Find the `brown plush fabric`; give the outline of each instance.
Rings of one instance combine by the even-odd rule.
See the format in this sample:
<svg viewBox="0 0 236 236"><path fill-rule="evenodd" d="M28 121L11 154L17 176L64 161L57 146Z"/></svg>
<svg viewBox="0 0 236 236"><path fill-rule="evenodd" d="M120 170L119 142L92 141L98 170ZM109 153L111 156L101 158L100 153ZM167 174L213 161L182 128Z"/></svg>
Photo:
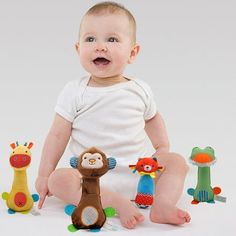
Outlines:
<svg viewBox="0 0 236 236"><path fill-rule="evenodd" d="M82 176L82 196L77 208L74 211L72 215L72 222L75 227L79 229L90 229L101 228L106 221L106 217L101 204L100 193L99 178L103 175L108 171L108 163L106 155L101 151L94 147L87 150L80 155L77 166L78 170ZM101 154L103 166L99 168L91 168L93 167L87 168L82 167L83 157L87 152L92 154L97 153Z"/></svg>

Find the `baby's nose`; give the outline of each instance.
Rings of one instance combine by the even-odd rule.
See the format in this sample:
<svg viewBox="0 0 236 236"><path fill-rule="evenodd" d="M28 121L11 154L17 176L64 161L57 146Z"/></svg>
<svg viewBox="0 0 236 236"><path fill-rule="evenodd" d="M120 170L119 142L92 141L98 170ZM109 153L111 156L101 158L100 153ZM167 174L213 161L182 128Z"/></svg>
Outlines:
<svg viewBox="0 0 236 236"><path fill-rule="evenodd" d="M96 51L101 51L106 52L107 50L106 44L103 42L97 42L96 47Z"/></svg>

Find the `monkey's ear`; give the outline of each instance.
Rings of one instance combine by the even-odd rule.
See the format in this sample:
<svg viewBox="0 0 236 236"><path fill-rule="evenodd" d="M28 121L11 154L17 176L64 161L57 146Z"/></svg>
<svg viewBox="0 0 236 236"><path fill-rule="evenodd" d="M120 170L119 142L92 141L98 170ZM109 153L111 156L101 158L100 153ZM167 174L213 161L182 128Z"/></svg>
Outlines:
<svg viewBox="0 0 236 236"><path fill-rule="evenodd" d="M76 170L77 168L78 162L78 158L76 157L71 157L70 162L71 167L75 168Z"/></svg>
<svg viewBox="0 0 236 236"><path fill-rule="evenodd" d="M115 159L116 158L110 157L106 159L108 160L108 166L109 170L114 169L117 163Z"/></svg>

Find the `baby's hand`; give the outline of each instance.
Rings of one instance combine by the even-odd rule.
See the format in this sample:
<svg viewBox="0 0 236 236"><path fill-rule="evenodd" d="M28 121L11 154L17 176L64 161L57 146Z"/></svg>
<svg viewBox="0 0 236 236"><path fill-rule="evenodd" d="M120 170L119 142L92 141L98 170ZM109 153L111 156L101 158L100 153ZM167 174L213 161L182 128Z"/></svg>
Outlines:
<svg viewBox="0 0 236 236"><path fill-rule="evenodd" d="M46 177L38 176L38 177L35 184L36 189L39 195L40 199L39 198L38 208L41 209L43 205L46 198L46 196L50 196L53 195L49 193L48 184L48 177Z"/></svg>

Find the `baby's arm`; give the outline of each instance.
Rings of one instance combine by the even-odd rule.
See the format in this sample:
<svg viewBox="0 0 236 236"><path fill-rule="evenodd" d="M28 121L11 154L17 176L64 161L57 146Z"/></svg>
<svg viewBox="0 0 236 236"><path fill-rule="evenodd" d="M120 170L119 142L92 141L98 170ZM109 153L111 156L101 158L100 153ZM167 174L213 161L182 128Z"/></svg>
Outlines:
<svg viewBox="0 0 236 236"><path fill-rule="evenodd" d="M38 173L38 177L36 181L36 188L40 196L40 200L38 206L40 208L41 208L47 195L49 194L48 189L48 178L50 174L54 171L60 159L63 154L68 142L70 138L71 133L72 123L66 120L62 117L60 115L56 114L51 128L48 134L44 144Z"/></svg>
<svg viewBox="0 0 236 236"><path fill-rule="evenodd" d="M166 129L164 121L159 113L158 113L151 119L146 121L145 126L145 130L148 136L151 141L154 148L155 148L156 152L154 155L158 155L159 153L168 152L169 152L169 143Z"/></svg>

